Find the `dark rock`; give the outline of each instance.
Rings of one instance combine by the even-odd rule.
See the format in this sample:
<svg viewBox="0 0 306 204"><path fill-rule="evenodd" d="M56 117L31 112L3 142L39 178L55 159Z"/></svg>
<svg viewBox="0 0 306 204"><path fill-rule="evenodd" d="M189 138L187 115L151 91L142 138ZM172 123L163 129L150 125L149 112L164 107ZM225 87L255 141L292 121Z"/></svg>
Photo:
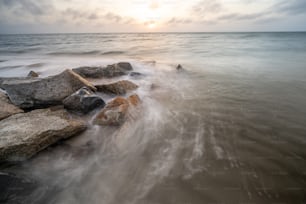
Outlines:
<svg viewBox="0 0 306 204"><path fill-rule="evenodd" d="M125 75L129 72L128 71L134 70L133 69L130 63L124 62L120 62L120 63L109 65L106 67L91 67L85 66L87 67L81 67L73 69L73 71L84 77L89 78L109 78L121 76Z"/></svg>
<svg viewBox="0 0 306 204"><path fill-rule="evenodd" d="M86 129L86 125L83 121L71 118L71 116L63 109L40 109L25 113L16 114L0 121L0 162L13 161L21 161L29 158L45 148L61 139L65 139L78 133Z"/></svg>
<svg viewBox="0 0 306 204"><path fill-rule="evenodd" d="M27 178L18 176L14 174L10 173L0 172L0 203L12 203L16 204L27 203L27 199L31 193L32 193L38 188L38 184L35 182Z"/></svg>
<svg viewBox="0 0 306 204"><path fill-rule="evenodd" d="M138 72L132 72L128 75L135 78L138 78L143 76L144 75Z"/></svg>
<svg viewBox="0 0 306 204"><path fill-rule="evenodd" d="M0 91L0 120L4 119L5 118L18 113L22 113L23 111L16 106L12 104L6 94Z"/></svg>
<svg viewBox="0 0 306 204"><path fill-rule="evenodd" d="M28 77L38 77L39 76L36 72L32 71L31 70L27 76Z"/></svg>
<svg viewBox="0 0 306 204"><path fill-rule="evenodd" d="M140 98L136 94L131 96L126 99L122 97L117 97L111 101L102 109L100 113L99 112L93 121L93 124L104 126L119 126L123 124L126 121L128 113L129 108L135 106L139 105L140 101Z"/></svg>
<svg viewBox="0 0 306 204"><path fill-rule="evenodd" d="M178 70L182 70L183 68L181 64L178 64L176 68Z"/></svg>
<svg viewBox="0 0 306 204"><path fill-rule="evenodd" d="M127 80L122 80L114 83L102 85L96 85L97 91L101 92L114 94L118 95L122 95L127 93L129 91L134 90L138 88L138 85L134 84L134 83Z"/></svg>
<svg viewBox="0 0 306 204"><path fill-rule="evenodd" d="M19 107L31 109L32 108L38 108L61 104L63 99L70 95L79 89L85 86L93 90L97 89L86 80L77 74L70 70L65 70L65 71L57 75L44 78L8 78L0 80L0 88L4 89L7 93L13 104Z"/></svg>
<svg viewBox="0 0 306 204"><path fill-rule="evenodd" d="M133 70L133 69L130 63L128 62L119 62L119 63L112 65L115 66L116 66L124 70L125 71L129 71Z"/></svg>
<svg viewBox="0 0 306 204"><path fill-rule="evenodd" d="M105 106L105 102L104 101L100 96L96 95L89 89L85 87L81 88L81 89L74 93L70 96L63 100L64 107L68 109L73 110L80 111L84 113L87 113L96 108Z"/></svg>

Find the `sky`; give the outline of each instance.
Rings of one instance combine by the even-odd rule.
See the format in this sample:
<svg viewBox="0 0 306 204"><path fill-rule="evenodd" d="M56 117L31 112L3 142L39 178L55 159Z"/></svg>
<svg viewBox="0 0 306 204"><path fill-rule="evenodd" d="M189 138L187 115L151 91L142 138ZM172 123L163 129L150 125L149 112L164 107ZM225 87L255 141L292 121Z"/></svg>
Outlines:
<svg viewBox="0 0 306 204"><path fill-rule="evenodd" d="M306 31L306 0L64 0L0 0L0 33L85 33L108 32L210 32L277 31Z"/></svg>

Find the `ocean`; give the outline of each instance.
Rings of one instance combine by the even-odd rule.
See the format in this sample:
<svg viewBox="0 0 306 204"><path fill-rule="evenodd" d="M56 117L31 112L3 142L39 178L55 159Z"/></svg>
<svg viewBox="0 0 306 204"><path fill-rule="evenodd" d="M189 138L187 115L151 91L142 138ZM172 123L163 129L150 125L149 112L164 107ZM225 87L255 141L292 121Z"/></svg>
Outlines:
<svg viewBox="0 0 306 204"><path fill-rule="evenodd" d="M89 129L80 135L62 142L43 151L32 159L16 166L4 166L0 168L1 172L11 172L22 177L35 181L35 185L27 188L26 195L23 190L11 190L10 198L21 203L48 203L159 204L223 204L305 203L306 196L306 33L138 33L74 34L0 35L0 77L24 77L31 69L44 77L59 73L64 70L84 66L102 66L122 61L129 61L136 71L142 73L143 77L135 78L124 76L119 79L129 79L140 86L136 91L143 103L141 117L121 128L110 128L91 125L91 121L97 110L83 117L89 121ZM110 80L99 79L93 83L106 83ZM183 71L175 70L178 64L182 65Z"/></svg>

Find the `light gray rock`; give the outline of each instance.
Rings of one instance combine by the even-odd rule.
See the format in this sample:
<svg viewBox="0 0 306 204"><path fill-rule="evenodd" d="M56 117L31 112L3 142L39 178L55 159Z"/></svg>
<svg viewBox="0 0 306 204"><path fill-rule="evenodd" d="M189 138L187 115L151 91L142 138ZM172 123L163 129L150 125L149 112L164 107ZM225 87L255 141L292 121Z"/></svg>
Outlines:
<svg viewBox="0 0 306 204"><path fill-rule="evenodd" d="M121 76L128 74L129 71L133 70L133 69L130 63L126 62L119 62L119 63L111 65L109 65L106 67L99 67L101 66L95 67L86 66L84 67L80 67L72 70L81 76L87 78L109 78Z"/></svg>
<svg viewBox="0 0 306 204"><path fill-rule="evenodd" d="M38 152L53 144L59 140L67 138L76 134L86 129L86 125L83 121L71 118L65 109L53 109L49 108L47 109L40 109L25 113L16 114L0 121L0 162L11 161L21 161L30 158Z"/></svg>
<svg viewBox="0 0 306 204"><path fill-rule="evenodd" d="M138 88L138 85L134 84L134 83L127 80L122 80L117 82L109 84L97 85L95 86L99 92L109 93L118 95L122 95L127 93L129 91L134 90Z"/></svg>
<svg viewBox="0 0 306 204"><path fill-rule="evenodd" d="M6 94L0 91L0 120L4 119L5 118L18 113L22 113L23 111L23 110L19 108L12 104Z"/></svg>
<svg viewBox="0 0 306 204"><path fill-rule="evenodd" d="M63 99L70 95L79 89L85 86L93 90L97 89L86 80L77 74L70 70L66 70L61 73L57 75L44 78L8 78L0 80L0 88L4 89L7 93L12 103L19 107L24 108L38 108L61 104Z"/></svg>
<svg viewBox="0 0 306 204"><path fill-rule="evenodd" d="M105 103L103 99L99 96L95 94L91 90L86 87L84 87L79 90L66 98L63 101L64 106L66 109L78 111L85 113L87 113L96 108L105 106Z"/></svg>

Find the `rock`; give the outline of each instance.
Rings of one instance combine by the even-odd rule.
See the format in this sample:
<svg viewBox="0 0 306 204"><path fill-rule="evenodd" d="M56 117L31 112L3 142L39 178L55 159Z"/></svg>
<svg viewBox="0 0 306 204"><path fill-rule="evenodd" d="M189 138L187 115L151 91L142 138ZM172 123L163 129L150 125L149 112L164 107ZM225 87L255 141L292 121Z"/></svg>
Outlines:
<svg viewBox="0 0 306 204"><path fill-rule="evenodd" d="M119 126L123 124L126 120L128 113L129 108L132 106L137 106L140 102L140 98L136 94L131 96L126 99L122 97L118 97L114 99L110 102L102 109L100 113L97 114L93 121L93 124L97 125L106 126Z"/></svg>
<svg viewBox="0 0 306 204"><path fill-rule="evenodd" d="M0 80L0 88L4 89L7 93L13 104L19 107L24 108L38 108L61 104L63 99L70 95L79 89L85 86L93 90L97 89L86 80L77 74L70 70L65 70L65 71L57 75L44 78L8 78Z"/></svg>
<svg viewBox="0 0 306 204"><path fill-rule="evenodd" d="M135 106L139 105L139 104L141 101L138 95L136 94L132 94L134 95L129 96L127 100L128 100L128 101L131 105Z"/></svg>
<svg viewBox="0 0 306 204"><path fill-rule="evenodd" d="M18 113L22 113L23 111L11 103L9 99L6 94L0 91L0 120L4 119L5 118Z"/></svg>
<svg viewBox="0 0 306 204"><path fill-rule="evenodd" d="M27 199L31 193L33 193L39 186L37 183L30 179L23 176L18 176L12 173L0 172L0 203L14 203L18 204L25 203L29 203Z"/></svg>
<svg viewBox="0 0 306 204"><path fill-rule="evenodd" d="M124 70L125 71L129 71L133 70L133 69L130 63L128 62L119 62L119 63L112 65L115 66L116 66Z"/></svg>
<svg viewBox="0 0 306 204"><path fill-rule="evenodd" d="M133 69L130 63L126 62L120 62L120 63L109 65L106 67L91 67L85 66L87 67L81 67L73 69L73 71L77 73L83 77L90 78L104 78L102 77L108 78L126 75L128 72L129 71L133 70Z"/></svg>
<svg viewBox="0 0 306 204"><path fill-rule="evenodd" d="M134 83L127 80L122 80L114 83L102 85L96 85L97 91L101 92L114 94L118 95L122 95L127 93L127 91L129 91L134 90L138 88L138 85L134 84Z"/></svg>
<svg viewBox="0 0 306 204"><path fill-rule="evenodd" d="M82 88L76 92L64 99L63 102L65 108L72 110L80 111L84 113L87 113L94 109L98 107L104 107L105 105L105 103L103 99L99 96L95 94L89 89L86 87L84 87Z"/></svg>
<svg viewBox="0 0 306 204"><path fill-rule="evenodd" d="M31 70L27 76L30 77L38 77L39 76L36 72L32 71Z"/></svg>
<svg viewBox="0 0 306 204"><path fill-rule="evenodd" d="M67 138L76 134L86 129L86 125L83 121L71 118L65 109L53 109L49 108L47 109L40 109L25 113L16 114L0 121L0 162L9 161L21 161L30 158L38 152L53 144L59 140Z"/></svg>
<svg viewBox="0 0 306 204"><path fill-rule="evenodd" d="M183 68L181 64L178 64L176 68L178 70L182 70Z"/></svg>
<svg viewBox="0 0 306 204"><path fill-rule="evenodd" d="M139 78L140 77L144 75L138 72L132 72L128 75L135 78Z"/></svg>

